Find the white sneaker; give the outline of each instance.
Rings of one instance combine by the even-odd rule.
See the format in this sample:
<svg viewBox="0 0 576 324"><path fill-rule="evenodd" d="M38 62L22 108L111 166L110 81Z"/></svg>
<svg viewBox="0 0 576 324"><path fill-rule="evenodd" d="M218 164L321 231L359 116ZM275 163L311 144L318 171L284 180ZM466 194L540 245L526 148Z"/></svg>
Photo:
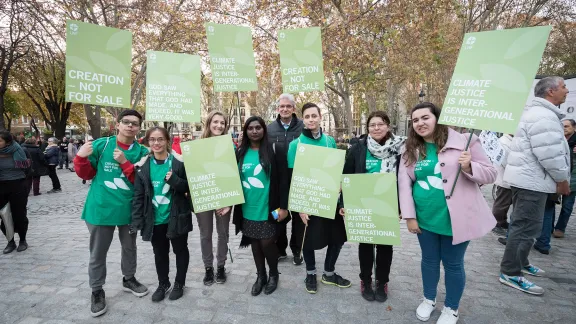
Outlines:
<svg viewBox="0 0 576 324"><path fill-rule="evenodd" d="M450 308L445 306L442 311L442 313L439 318L437 322L437 324L456 324L459 318L458 311L458 310L455 311Z"/></svg>
<svg viewBox="0 0 576 324"><path fill-rule="evenodd" d="M416 311L416 315L419 320L424 321L428 321L430 317L431 314L435 309L436 302L428 299L424 298L422 302L418 307Z"/></svg>

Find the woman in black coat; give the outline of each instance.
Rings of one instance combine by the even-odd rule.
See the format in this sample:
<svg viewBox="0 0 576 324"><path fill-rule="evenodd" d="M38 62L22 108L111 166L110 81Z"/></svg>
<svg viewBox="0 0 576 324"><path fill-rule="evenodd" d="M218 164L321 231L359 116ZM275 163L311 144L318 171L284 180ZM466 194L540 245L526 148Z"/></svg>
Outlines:
<svg viewBox="0 0 576 324"><path fill-rule="evenodd" d="M55 137L51 137L53 138L48 139L48 145L44 153L45 155L45 160L48 166L48 174L52 182L52 186L53 186L52 190L48 191L49 194L53 193L57 193L62 191L60 182L56 172L56 168L59 163L60 150L58 144L57 146L58 141Z"/></svg>
<svg viewBox="0 0 576 324"><path fill-rule="evenodd" d="M31 159L32 164L31 181L31 186L29 183L28 188L29 188L28 193L29 194L31 189L33 189L33 195L37 196L41 194L39 190L40 184L40 177L48 175L48 169L45 158L44 154L40 148L37 144L35 137L31 137L25 141L25 142L22 146L25 150L29 152Z"/></svg>
<svg viewBox="0 0 576 324"><path fill-rule="evenodd" d="M245 203L234 207L233 222L236 226L236 233L243 231L241 246L251 245L257 272L257 278L250 293L254 296L261 294L262 289L267 296L276 290L279 278L278 265L279 252L276 243L278 222L282 221L288 216L287 205L288 192L287 187L285 159L276 155L274 147L268 142L267 128L263 119L259 117L249 117L244 126L242 140L236 154L245 199ZM266 272L266 262L269 268L269 279Z"/></svg>
<svg viewBox="0 0 576 324"><path fill-rule="evenodd" d="M182 295L189 263L188 234L192 229L192 204L184 166L181 156L171 151L170 138L169 134L165 128L153 127L147 131L144 140L153 152L134 165L136 173L134 188L134 196L132 204L132 219L131 223L132 231L141 230L141 234L144 241L151 241L153 247L156 268L159 284L157 289L152 296L152 302L158 302L164 299L166 294L171 291L169 299L174 300L179 299ZM169 278L169 257L170 243L176 256L176 266L177 270L174 286L172 287Z"/></svg>

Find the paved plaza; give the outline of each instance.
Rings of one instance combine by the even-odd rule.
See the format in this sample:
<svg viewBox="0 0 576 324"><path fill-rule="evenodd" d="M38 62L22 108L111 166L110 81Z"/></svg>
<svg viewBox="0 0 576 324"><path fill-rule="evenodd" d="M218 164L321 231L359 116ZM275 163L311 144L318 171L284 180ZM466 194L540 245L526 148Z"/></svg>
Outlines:
<svg viewBox="0 0 576 324"><path fill-rule="evenodd" d="M0 324L9 323L33 324L40 323L160 323L164 324L205 322L224 323L356 323L420 323L414 315L422 294L420 271L420 250L416 237L408 232L402 221L402 246L395 248L389 287L389 300L384 303L364 301L359 291L357 244L345 243L335 270L353 282L352 288L341 289L319 283L318 294L310 295L304 289L305 266L293 266L291 257L280 263L280 282L278 290L271 295L250 296L250 290L255 278L255 270L250 249L238 249L240 236L235 236L232 224L230 228L234 262L227 261L228 281L224 284L207 287L202 284L204 270L201 259L198 230L194 219L194 230L188 239L191 257L184 297L176 301L165 300L159 303L151 303L151 294L141 299L121 290L120 242L115 238L108 255L108 274L105 289L109 311L103 316L94 319L89 315L90 293L87 270L88 258L88 231L80 216L89 185L83 185L76 175L66 170L58 170L63 190L60 194L46 195L51 180L43 176L41 186L43 194L37 197L30 197L28 206L30 223L28 236L29 250L0 256ZM536 323L576 323L576 217L569 224L565 239L553 239L551 254L546 256L532 250L531 262L547 271L545 278L528 278L546 289L544 296L531 296L498 283L499 265L504 248L491 233L481 239L471 242L466 255L467 284L460 307L460 323ZM138 236L138 265L137 278L153 291L157 284L152 248L150 242L143 242ZM444 282L441 278L436 311L429 322L434 323L440 314L444 299ZM488 201L492 204L491 185L484 188ZM324 251L317 251L317 263L322 266ZM175 274L175 260L171 254L171 281ZM0 247L5 247L6 239L0 235Z"/></svg>

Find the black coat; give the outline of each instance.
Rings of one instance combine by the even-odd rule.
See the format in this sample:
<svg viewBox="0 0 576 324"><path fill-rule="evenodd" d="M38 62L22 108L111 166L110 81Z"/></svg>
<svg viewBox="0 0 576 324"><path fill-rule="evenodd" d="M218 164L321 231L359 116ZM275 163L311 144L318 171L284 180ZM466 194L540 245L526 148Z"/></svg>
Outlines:
<svg viewBox="0 0 576 324"><path fill-rule="evenodd" d="M282 124L279 114L276 120L267 126L267 130L269 142L274 144L277 153L286 155L288 151L290 142L298 138L301 134L304 127L302 119L301 121L296 115L297 114L292 114L292 120L287 130Z"/></svg>
<svg viewBox="0 0 576 324"><path fill-rule="evenodd" d="M278 154L271 143L268 147L268 154L271 158L270 173L270 180L268 206L269 207L268 220L269 222L278 223L272 216L271 212L279 208L282 209L287 209L288 201L288 193L287 164L287 160L283 158L284 154ZM242 204L234 205L233 221L235 228L235 233L237 234L242 231L243 219ZM249 243L249 238L243 236L240 246L245 248ZM239 161L239 148L236 152L237 163Z"/></svg>
<svg viewBox="0 0 576 324"><path fill-rule="evenodd" d="M193 228L192 221L192 214L193 208L186 175L184 165L179 154L171 153L173 155L172 166L172 175L167 182L171 187L172 199L167 234L167 238L172 239L190 232ZM141 234L144 241L149 241L152 239L155 217L154 207L152 203L153 193L154 195L150 173L150 165L153 155L148 155L139 162L135 164L135 172L134 197L132 203L132 214L131 225L134 230L141 230Z"/></svg>
<svg viewBox="0 0 576 324"><path fill-rule="evenodd" d="M309 215L308 226L304 240L304 249L311 250L318 250L330 245L339 245L343 244L347 241L347 237L345 228L344 219L338 212L338 207L334 219L330 219L317 216ZM298 212L292 211L292 217L298 218L298 221L294 221L292 226L296 226L298 231L304 231L304 225L303 225ZM290 185L293 169L288 169L288 180ZM304 135L309 137L311 136L310 131L303 132ZM302 244L298 241L298 245Z"/></svg>
<svg viewBox="0 0 576 324"><path fill-rule="evenodd" d="M44 151L45 156L45 160L48 165L58 165L59 162L60 150L58 146L47 146L45 153Z"/></svg>
<svg viewBox="0 0 576 324"><path fill-rule="evenodd" d="M39 146L32 144L23 144L22 146L25 150L29 152L32 163L32 171L31 175L34 177L44 176L48 175L48 170L47 165L44 154L41 150Z"/></svg>

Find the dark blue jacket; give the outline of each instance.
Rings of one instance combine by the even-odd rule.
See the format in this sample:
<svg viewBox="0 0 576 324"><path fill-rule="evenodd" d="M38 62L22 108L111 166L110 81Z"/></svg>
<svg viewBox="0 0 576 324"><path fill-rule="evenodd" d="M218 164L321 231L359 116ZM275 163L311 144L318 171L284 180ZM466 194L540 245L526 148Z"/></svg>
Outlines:
<svg viewBox="0 0 576 324"><path fill-rule="evenodd" d="M45 159L47 164L50 165L58 165L59 161L60 150L58 146L48 146L44 154L45 154Z"/></svg>

